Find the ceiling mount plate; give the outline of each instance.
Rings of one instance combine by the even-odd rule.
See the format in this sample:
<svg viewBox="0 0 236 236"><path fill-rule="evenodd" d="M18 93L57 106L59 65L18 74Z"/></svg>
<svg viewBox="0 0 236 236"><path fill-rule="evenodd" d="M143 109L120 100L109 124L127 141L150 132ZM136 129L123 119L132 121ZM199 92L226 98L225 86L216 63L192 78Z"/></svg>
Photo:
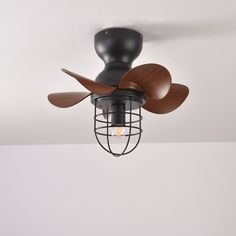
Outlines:
<svg viewBox="0 0 236 236"><path fill-rule="evenodd" d="M132 64L133 60L138 57L142 49L143 41L143 35L138 32L134 30L125 28L107 28L95 34L94 39L94 43L95 49L98 55L104 62L106 64L113 62L122 62Z"/></svg>

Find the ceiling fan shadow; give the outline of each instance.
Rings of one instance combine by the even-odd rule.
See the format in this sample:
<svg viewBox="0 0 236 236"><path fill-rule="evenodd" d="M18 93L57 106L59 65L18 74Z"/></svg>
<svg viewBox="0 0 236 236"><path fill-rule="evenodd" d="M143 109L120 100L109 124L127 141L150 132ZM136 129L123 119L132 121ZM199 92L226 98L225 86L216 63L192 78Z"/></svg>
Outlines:
<svg viewBox="0 0 236 236"><path fill-rule="evenodd" d="M138 31L144 35L144 42L153 42L158 41L160 42L173 40L180 39L200 37L218 36L225 33L235 32L236 26L236 20L225 20L219 21L213 20L215 21L187 22L175 22L171 23L167 22L141 23L136 24L127 26L127 28L132 28Z"/></svg>

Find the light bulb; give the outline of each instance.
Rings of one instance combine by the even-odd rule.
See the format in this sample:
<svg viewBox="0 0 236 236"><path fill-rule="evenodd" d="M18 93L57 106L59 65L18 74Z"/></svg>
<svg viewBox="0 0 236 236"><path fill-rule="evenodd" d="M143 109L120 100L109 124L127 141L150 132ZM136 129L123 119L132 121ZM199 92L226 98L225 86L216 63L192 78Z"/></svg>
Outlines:
<svg viewBox="0 0 236 236"><path fill-rule="evenodd" d="M125 132L125 127L112 127L111 130L111 134L112 136L121 137L119 136L124 136Z"/></svg>

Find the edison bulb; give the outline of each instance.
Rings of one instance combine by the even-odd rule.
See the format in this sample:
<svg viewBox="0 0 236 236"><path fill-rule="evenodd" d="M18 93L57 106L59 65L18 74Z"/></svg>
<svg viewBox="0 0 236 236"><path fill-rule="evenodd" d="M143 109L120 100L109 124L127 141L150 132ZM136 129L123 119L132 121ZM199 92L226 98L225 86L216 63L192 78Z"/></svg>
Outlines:
<svg viewBox="0 0 236 236"><path fill-rule="evenodd" d="M114 136L119 137L124 135L125 133L125 127L112 127L111 130L111 135Z"/></svg>

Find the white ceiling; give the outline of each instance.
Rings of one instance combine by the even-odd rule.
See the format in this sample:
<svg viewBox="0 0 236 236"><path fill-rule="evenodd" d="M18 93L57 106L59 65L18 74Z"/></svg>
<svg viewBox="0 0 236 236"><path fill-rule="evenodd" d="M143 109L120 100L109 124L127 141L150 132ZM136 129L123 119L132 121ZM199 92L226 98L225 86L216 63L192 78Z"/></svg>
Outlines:
<svg viewBox="0 0 236 236"><path fill-rule="evenodd" d="M103 68L102 62L97 56L93 47L93 34L104 27L119 26L132 27L144 34L144 48L139 58L135 61L134 65L151 62L162 64L170 70L174 82L186 84L190 89L190 94L183 106L173 113L162 115L155 115L144 111L143 126L144 130L142 142L195 142L218 141L236 141L236 91L236 68L235 63L236 43L236 2L228 0L221 1L205 0L194 1L186 0L173 1L167 0L148 0L144 1L130 0L111 1L106 0L94 1L63 0L19 1L15 0L9 1L0 1L0 27L1 31L0 48L0 144L35 144L96 143L93 133L93 108L88 99L77 106L67 109L59 109L50 105L47 100L47 93L62 91L84 91L83 87L74 80L61 72L59 68L64 67L93 79Z"/></svg>
<svg viewBox="0 0 236 236"><path fill-rule="evenodd" d="M113 158L94 144L84 145L55 145L0 146L0 236L6 236L91 236L208 236L236 236L236 187L235 183L236 175L236 143L166 144L140 144L137 152L133 152L126 158Z"/></svg>

